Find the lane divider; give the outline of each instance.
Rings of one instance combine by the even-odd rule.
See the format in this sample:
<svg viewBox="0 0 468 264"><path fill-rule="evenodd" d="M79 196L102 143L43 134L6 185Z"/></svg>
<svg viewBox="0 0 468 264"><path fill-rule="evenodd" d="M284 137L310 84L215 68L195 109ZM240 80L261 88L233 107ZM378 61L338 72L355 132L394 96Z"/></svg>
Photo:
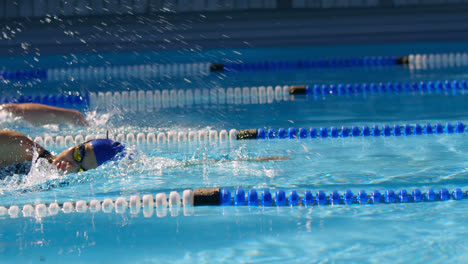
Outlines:
<svg viewBox="0 0 468 264"><path fill-rule="evenodd" d="M407 83L394 82L382 83L329 84L299 85L284 85L251 87L188 89L181 89L146 91L142 90L136 91L110 92L100 92L96 93L92 92L85 98L89 101L89 108L110 110L114 107L127 111L146 111L150 112L162 108L178 108L189 107L193 105L255 104L270 104L276 102L289 101L292 95L310 95L306 98L313 99L322 98L328 96L344 96L388 94L393 94L408 95L417 93L422 95L427 94L449 93L452 94L464 94L468 89L468 82L465 80L446 80L444 81L426 81Z"/></svg>
<svg viewBox="0 0 468 264"><path fill-rule="evenodd" d="M396 124L392 126L388 125L364 125L360 127L356 126L329 127L294 128L296 127L273 129L274 128L264 129L265 128L236 130L237 129L223 130L173 131L155 133L151 132L147 133L120 133L109 137L120 142L135 145L147 145L191 142L212 143L251 139L265 140L266 139L294 139L337 138L360 137L389 137L412 136L438 134L458 134L468 132L468 127L462 122L457 122L454 124L448 122L444 125L437 123L434 125L427 123L422 125L418 124L410 125L411 124L400 125ZM48 135L44 136L37 136L32 140L45 147L69 147L97 138L105 138L106 134L99 134L95 135L80 135L52 136Z"/></svg>
<svg viewBox="0 0 468 264"><path fill-rule="evenodd" d="M456 122L454 126L448 121L445 126L440 123L438 123L434 126L429 123L422 125L417 123L413 125L407 124L403 125L403 126L396 124L392 126L386 125L375 125L371 126L365 125L361 127L355 126L343 126L340 128L333 126L329 128L325 127L315 128L317 127L305 128L299 128L299 130L293 127L287 129L283 128L276 130L271 128L267 130L262 128L256 129L246 129L237 131L236 139L240 140L245 139L287 139L285 138L293 139L297 138L301 139L314 138L330 138L365 137L378 137L422 135L437 134L444 134L465 133L465 124L461 122ZM468 133L468 127L466 131Z"/></svg>
<svg viewBox="0 0 468 264"><path fill-rule="evenodd" d="M313 69L328 69L348 67L380 67L385 66L408 65L410 69L425 69L455 67L462 67L468 65L468 53L464 52L452 53L414 54L399 57L393 56L371 56L317 59L303 60L287 60L252 62L237 62L215 63L201 62L189 63L124 65L114 66L88 66L63 68L20 70L6 70L0 71L0 79L11 81L38 80L66 81L69 80L100 80L108 78L119 79L126 79L137 78L141 79L150 78L196 76L203 76L213 72L237 73L242 72L277 71L308 70Z"/></svg>
<svg viewBox="0 0 468 264"><path fill-rule="evenodd" d="M280 71L308 70L313 69L326 69L356 67L379 67L403 65L408 65L410 69L423 69L455 67L462 67L468 65L468 53L465 52L459 53L413 54L406 56L397 57L387 56L373 56L359 57L337 58L323 59L301 60L268 61L254 62L233 62L212 64L210 68L212 71L235 72L233 73L244 72Z"/></svg>
<svg viewBox="0 0 468 264"><path fill-rule="evenodd" d="M465 94L468 89L468 82L464 80L447 80L443 81L436 81L404 82L337 84L291 85L284 85L251 87L187 89L168 89L149 91L141 90L137 91L93 92L84 95L74 94L46 95L35 95L14 97L0 96L0 104L11 103L25 103L30 102L62 107L96 110L110 110L116 107L125 111L140 112L145 111L149 112L163 108L181 108L196 105L253 104L266 104L291 100L291 96L306 95L306 99L319 99L329 96L349 96L395 94L403 95L422 94Z"/></svg>
<svg viewBox="0 0 468 264"><path fill-rule="evenodd" d="M195 63L171 64L149 64L131 65L109 66L90 66L59 68L23 70L8 70L0 71L0 80L17 81L40 80L62 81L79 80L101 80L110 78L115 79L129 79L136 78L140 79L151 78L201 76L210 74L210 63L202 62Z"/></svg>
<svg viewBox="0 0 468 264"><path fill-rule="evenodd" d="M140 91L104 92L93 92L83 95L76 94L42 95L34 95L14 97L0 96L0 104L13 103L39 103L52 106L67 107L86 109L110 110L114 107L127 111L146 111L150 112L162 108L189 107L193 105L244 104L268 104L278 101L285 101L289 100L289 85L281 86L272 86L248 87L201 89L167 89L150 91L138 90Z"/></svg>
<svg viewBox="0 0 468 264"><path fill-rule="evenodd" d="M289 93L295 95L304 94L316 96L348 96L358 94L410 94L417 93L421 94L444 93L450 93L455 94L464 93L468 88L468 84L466 80L446 80L444 81L425 81L408 83L408 82L367 83L345 84L334 84L297 85L290 86Z"/></svg>
<svg viewBox="0 0 468 264"><path fill-rule="evenodd" d="M90 66L86 67L70 68L61 68L49 69L47 72L48 79L54 81L79 80L100 80L109 78L116 79L131 79L136 78L140 79L174 77L204 76L210 74L210 63L204 62L198 62L196 63L170 64L148 64L132 65L110 66L102 66L94 67Z"/></svg>
<svg viewBox="0 0 468 264"><path fill-rule="evenodd" d="M210 68L211 71L218 71L239 73L240 72L250 72L273 71L287 71L304 70L333 68L354 67L372 67L391 66L408 64L408 57L373 56L368 57L342 58L315 59L307 60L285 60L273 61L249 62L233 62L212 64Z"/></svg>
<svg viewBox="0 0 468 264"><path fill-rule="evenodd" d="M155 210L157 217L166 217L169 210L170 216L178 216L182 208L184 216L194 215L194 206L229 206L270 207L301 207L326 206L364 205L418 203L467 199L468 192L463 192L461 188L456 188L451 192L446 188L441 188L438 192L431 188L426 191L415 189L409 192L405 189L395 191L389 188L382 193L378 190L368 192L361 190L355 194L350 190L339 192L335 190L328 194L321 189L314 193L310 190L305 190L301 196L297 190L285 191L280 189L272 194L268 188L261 191L252 188L246 192L243 188L235 189L233 193L227 188L202 188L190 190L184 190L181 195L176 191L170 192L168 197L165 193L158 193L154 196L150 194L141 196L133 195L128 199L124 197L119 197L114 200L107 198L102 201L98 200L87 201L81 200L74 202L55 203L46 204L40 203L35 205L27 204L22 206L12 205L8 207L0 206L0 218L7 216L14 218L21 216L40 218L57 215L61 210L64 214L75 213L96 213L101 211L105 213L126 213L128 209L131 214L139 214L142 209L144 217L151 217Z"/></svg>
<svg viewBox="0 0 468 264"><path fill-rule="evenodd" d="M180 131L176 132L174 131L154 133L153 132L145 133L121 133L113 136L109 134L109 138L124 143L140 145L148 144L146 145L162 144L182 142L223 142L236 140L237 132L234 128L229 131L225 130L218 131L216 130ZM48 135L44 136L36 136L33 140L42 146L47 147L69 147L91 140L98 138L106 138L105 132L104 134L90 135L80 135L52 136Z"/></svg>
<svg viewBox="0 0 468 264"><path fill-rule="evenodd" d="M242 87L228 88L179 89L147 91L139 91L107 92L89 93L89 109L102 109L109 110L116 107L125 111L146 111L150 112L162 108L179 108L190 107L194 105L209 105L256 104L270 104L275 102L288 101L290 96L289 93L289 85L277 86Z"/></svg>

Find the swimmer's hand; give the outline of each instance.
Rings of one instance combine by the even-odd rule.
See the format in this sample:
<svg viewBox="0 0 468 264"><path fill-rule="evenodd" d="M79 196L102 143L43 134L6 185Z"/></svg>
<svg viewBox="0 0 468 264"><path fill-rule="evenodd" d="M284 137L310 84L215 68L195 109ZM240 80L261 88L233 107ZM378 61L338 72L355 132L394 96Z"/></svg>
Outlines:
<svg viewBox="0 0 468 264"><path fill-rule="evenodd" d="M61 108L44 105L40 104L32 103L24 103L22 104L8 104L0 106L0 110L5 110L16 116L20 117L34 125L38 126L42 125L51 124L58 124L67 123L80 126L88 126L89 124L83 115L79 112L75 110Z"/></svg>

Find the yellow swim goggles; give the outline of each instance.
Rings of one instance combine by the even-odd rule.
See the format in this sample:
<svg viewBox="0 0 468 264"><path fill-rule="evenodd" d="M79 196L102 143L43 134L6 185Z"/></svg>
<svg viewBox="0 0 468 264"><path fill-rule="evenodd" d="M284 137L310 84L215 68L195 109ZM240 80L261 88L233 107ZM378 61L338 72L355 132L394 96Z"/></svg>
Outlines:
<svg viewBox="0 0 468 264"><path fill-rule="evenodd" d="M85 153L85 143L83 143L79 145L74 149L73 156L74 159L80 166L79 172L87 171L81 165L82 160L84 159Z"/></svg>

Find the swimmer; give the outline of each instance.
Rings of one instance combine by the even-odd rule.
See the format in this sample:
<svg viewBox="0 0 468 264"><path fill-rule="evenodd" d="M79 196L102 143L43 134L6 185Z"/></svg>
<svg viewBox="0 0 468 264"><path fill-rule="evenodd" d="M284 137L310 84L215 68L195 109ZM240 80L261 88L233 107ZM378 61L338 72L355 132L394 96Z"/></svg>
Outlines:
<svg viewBox="0 0 468 264"><path fill-rule="evenodd" d="M125 155L123 152L125 148L121 143L108 139L95 139L69 148L61 152L59 155L55 156L44 148L21 133L0 130L0 179L9 175L16 174L28 174L32 164L41 158L45 159L59 170L68 173L75 173L94 169L108 161L117 160ZM205 160L197 162L191 162L185 166L197 165L208 162L224 162L235 161L258 162L270 162L286 160L290 160L290 157L278 156L267 156L262 157L215 160ZM35 150L38 154L36 160L33 161Z"/></svg>
<svg viewBox="0 0 468 264"><path fill-rule="evenodd" d="M40 126L48 124L59 124L66 123L74 125L83 126L88 126L89 124L83 115L83 114L75 110L68 109L56 107L33 103L23 103L19 104L8 104L0 105L0 112L5 111L16 117L19 117L36 126Z"/></svg>
<svg viewBox="0 0 468 264"><path fill-rule="evenodd" d="M43 158L56 167L60 171L67 173L72 173L90 170L95 168L106 162L117 158L117 155L124 150L124 146L118 142L113 141L109 139L97 139L77 145L62 151L59 155L55 156L41 146L24 135L20 133L9 131L0 131L0 177L4 174L28 174L33 160L34 152L37 151L38 157L34 162L39 158Z"/></svg>
<svg viewBox="0 0 468 264"><path fill-rule="evenodd" d="M117 155L123 152L124 147L121 143L113 141L109 139L96 139L72 147L65 150L56 156L53 155L44 148L24 135L13 131L0 130L0 180L8 175L17 174L28 174L32 164L35 150L39 155L34 162L41 158L45 159L59 170L68 173L74 173L93 169L108 161L113 160L123 155ZM88 122L80 112L73 110L32 103L26 103L22 104L6 104L0 106L0 111L6 111L15 116L20 117L34 125L57 124L66 123L83 126L89 126ZM252 162L264 162L284 160L288 160L291 158L278 156L265 156L267 157L244 158L229 160L207 160L200 162L254 161ZM197 165L196 162L188 165Z"/></svg>

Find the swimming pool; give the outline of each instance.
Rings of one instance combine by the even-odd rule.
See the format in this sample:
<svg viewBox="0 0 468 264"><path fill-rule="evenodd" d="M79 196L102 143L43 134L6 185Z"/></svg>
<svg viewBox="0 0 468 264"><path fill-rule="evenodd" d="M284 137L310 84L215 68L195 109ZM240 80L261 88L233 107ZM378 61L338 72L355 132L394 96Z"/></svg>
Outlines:
<svg viewBox="0 0 468 264"><path fill-rule="evenodd" d="M362 92L316 96L284 94L284 86L326 84L328 88L342 84L370 84L423 83L466 80L466 66L418 69L401 66L380 66L376 67L328 67L309 69L212 73L198 75L172 76L107 75L102 79L33 80L4 82L5 95L13 97L66 93L70 95L84 95L88 93L119 95L128 92L129 99L106 105L97 101L98 111L91 107L85 110L92 124L89 128L50 126L36 128L2 115L2 128L14 130L45 141L49 137L48 149L56 153L65 148L65 142L57 142L57 137L77 139L77 135L104 135L108 130L111 137L123 136L134 157L116 164L107 164L93 171L63 176L40 167L28 175L13 177L0 183L0 207L18 206L18 215L12 210L0 216L0 251L4 263L111 261L116 263L215 262L401 262L414 261L423 262L466 261L465 222L466 198L460 200L440 198L440 189L466 191L466 157L468 140L465 127L462 133L416 133L416 124L446 127L446 123L466 122L465 88L401 92ZM33 64L35 68L67 68L67 61L80 66L102 66L106 60L112 65L142 65L159 61L167 63L272 61L373 56L405 56L412 53L451 53L464 52L465 43L408 43L393 45L279 48L242 50L212 50L193 54L157 53L45 56ZM129 203L132 196L152 195L152 200L175 191L182 197L184 190L214 187L230 189L233 206L168 207L154 206L136 209L125 206L121 196ZM296 190L302 200L307 189L314 195L315 204L310 206L248 206L246 200L243 206L234 206L237 188L245 190L245 200L250 189L256 189L260 205L263 190L268 189L277 203L277 191L284 190L287 205L291 191ZM230 130L261 129L273 128L277 134L275 139L233 140ZM344 127L358 127L361 134L367 125L371 134L375 124L383 133L379 136L332 136L332 126L342 133ZM279 128L307 128L307 138L279 139ZM329 197L335 189L340 195L341 203L321 205L320 190ZM139 91L152 91L152 107L140 107ZM279 156L291 159L268 162L245 161L245 158ZM166 104L155 105L155 91L167 91ZM5 58L14 69L22 69L23 58ZM414 189L420 189L423 202L412 202ZM102 209L93 213L92 199L102 201ZM346 189L355 195L354 203L346 205ZM191 104L185 92L182 105L179 91L193 91ZM424 198L430 188L438 198L431 202ZM45 207L57 202L60 207L57 213ZM386 190L394 190L396 202L385 202L392 197ZM318 137L310 138L310 128L317 128ZM405 123L410 125L412 134L404 135ZM384 136L384 125L391 127L391 135ZM383 198L376 203L374 190L378 190ZM320 136L321 127L327 128L327 138ZM395 127L401 128L402 135L394 136ZM210 131L216 131L216 140L210 140ZM176 91L176 100L171 102L171 91ZM245 87L258 95L244 94ZM403 188L410 196L398 195ZM139 132L145 139L137 142ZM265 87L265 95L260 95L261 87ZM410 199L406 204L398 200Z"/></svg>

